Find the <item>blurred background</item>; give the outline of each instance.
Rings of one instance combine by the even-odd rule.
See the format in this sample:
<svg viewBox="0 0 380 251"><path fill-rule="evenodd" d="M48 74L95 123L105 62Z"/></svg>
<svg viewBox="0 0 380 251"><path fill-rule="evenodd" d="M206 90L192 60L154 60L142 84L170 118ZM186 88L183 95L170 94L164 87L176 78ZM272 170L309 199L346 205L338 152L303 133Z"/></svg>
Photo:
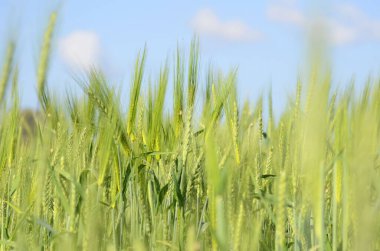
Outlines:
<svg viewBox="0 0 380 251"><path fill-rule="evenodd" d="M346 86L354 79L359 89L370 77L377 78L380 74L380 2L371 0L339 1L320 1L318 6L314 6L308 1L294 0L244 1L240 3L229 1L170 1L80 0L53 1L43 0L0 0L0 57L4 58L7 41L14 38L17 42L16 60L19 64L21 103L23 107L38 108L38 100L36 94L36 75L38 58L42 39L51 11L58 10L59 14L49 73L48 88L57 94L80 93L80 89L74 79L82 75L92 67L99 67L104 71L110 82L122 88L122 96L127 96L134 61L139 51L147 45L147 74L155 77L167 59L172 60L178 47L187 52L193 35L197 35L200 40L202 69L203 74L210 63L215 68L225 72L234 67L238 68L240 99L253 99L272 90L275 109L281 109L295 88L297 78L307 69L308 45L308 34L319 37L318 30L313 30L313 23L318 22L327 30L325 39L328 43L327 54L331 63L333 82L335 86Z"/></svg>

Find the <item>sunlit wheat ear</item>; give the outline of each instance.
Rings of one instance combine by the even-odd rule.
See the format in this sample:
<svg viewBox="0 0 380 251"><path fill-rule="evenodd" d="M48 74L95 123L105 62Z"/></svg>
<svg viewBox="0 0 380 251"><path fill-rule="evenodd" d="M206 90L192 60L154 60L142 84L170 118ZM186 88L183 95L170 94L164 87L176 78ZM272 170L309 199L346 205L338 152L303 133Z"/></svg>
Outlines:
<svg viewBox="0 0 380 251"><path fill-rule="evenodd" d="M46 84L47 74L49 63L49 59L51 52L51 45L57 18L57 12L55 11L51 13L48 25L45 31L43 40L41 48L39 61L37 73L37 90L39 99L42 104L46 102Z"/></svg>
<svg viewBox="0 0 380 251"><path fill-rule="evenodd" d="M146 55L146 48L144 48L142 55L138 57L135 64L135 68L133 78L133 80L130 93L130 99L128 115L127 130L128 135L132 135L131 134L135 125L135 122L138 104L140 95L140 91L142 83L144 72L145 61Z"/></svg>
<svg viewBox="0 0 380 251"><path fill-rule="evenodd" d="M302 85L301 80L298 80L297 83L296 97L295 106L295 110L294 115L296 121L298 118L301 107L301 103L302 89Z"/></svg>
<svg viewBox="0 0 380 251"><path fill-rule="evenodd" d="M240 165L241 160L239 148L239 143L238 139L239 135L239 121L238 108L236 102L234 102L233 109L233 120L232 124L233 140L234 149L235 155L235 159L238 165Z"/></svg>
<svg viewBox="0 0 380 251"><path fill-rule="evenodd" d="M199 45L197 40L193 40L190 51L189 67L188 71L187 106L184 124L183 152L182 157L184 165L186 162L186 160L189 149L191 132L192 127L193 113L195 102L196 93L198 84L199 58Z"/></svg>
<svg viewBox="0 0 380 251"><path fill-rule="evenodd" d="M190 139L191 135L191 124L193 109L193 107L188 107L186 114L184 126L185 127L184 129L183 142L182 157L183 165L187 164L186 163L187 156L189 152Z"/></svg>
<svg viewBox="0 0 380 251"><path fill-rule="evenodd" d="M190 184L188 188L188 193L190 197L193 196L200 197L201 191L201 184L204 177L203 176L202 160L204 155L203 152L203 150L195 162L195 166L191 179Z"/></svg>
<svg viewBox="0 0 380 251"><path fill-rule="evenodd" d="M278 184L277 193L277 197L278 201L276 207L276 250L283 250L285 242L285 232L286 210L286 178L285 173L286 172L282 171L279 177Z"/></svg>
<svg viewBox="0 0 380 251"><path fill-rule="evenodd" d="M2 103L3 102L6 91L10 77L14 58L15 44L13 41L10 41L7 47L6 55L0 78L0 103Z"/></svg>
<svg viewBox="0 0 380 251"><path fill-rule="evenodd" d="M141 143L145 145L146 143L144 140L145 131L144 124L144 115L145 105L142 99L140 99L138 103L137 121L137 135L139 139L140 143Z"/></svg>
<svg viewBox="0 0 380 251"><path fill-rule="evenodd" d="M274 130L275 123L274 119L273 106L273 99L272 88L271 88L268 95L268 114L269 112L268 117L269 115L268 121L267 134L272 135L272 134Z"/></svg>
<svg viewBox="0 0 380 251"><path fill-rule="evenodd" d="M229 121L229 125L234 153L235 160L238 166L240 163L240 159L239 138L239 112L237 96L236 83L236 73L237 72L233 71L229 74L227 82L230 82L231 86L231 94L229 95L227 111L227 118Z"/></svg>
<svg viewBox="0 0 380 251"><path fill-rule="evenodd" d="M180 134L180 130L181 132L183 124L184 108L184 71L185 73L184 66L184 61L181 53L179 49L177 49L176 60L175 71L174 76L175 80L174 87L174 105L173 109L174 123L175 136L178 137Z"/></svg>
<svg viewBox="0 0 380 251"><path fill-rule="evenodd" d="M234 242L233 246L234 246L233 250L240 250L242 234L242 230L243 220L245 216L244 208L243 203L240 203L240 205L239 210L237 216L237 220L234 235Z"/></svg>
<svg viewBox="0 0 380 251"><path fill-rule="evenodd" d="M273 173L272 167L273 151L273 145L269 150L269 152L267 157L265 166L264 175L268 175ZM263 182L263 184L264 188L268 189L268 187L269 183L270 183L268 179L265 179Z"/></svg>
<svg viewBox="0 0 380 251"><path fill-rule="evenodd" d="M187 106L190 107L194 107L196 95L196 92L198 88L199 67L199 43L197 39L193 39L191 46L190 53L189 65L188 74L188 89Z"/></svg>

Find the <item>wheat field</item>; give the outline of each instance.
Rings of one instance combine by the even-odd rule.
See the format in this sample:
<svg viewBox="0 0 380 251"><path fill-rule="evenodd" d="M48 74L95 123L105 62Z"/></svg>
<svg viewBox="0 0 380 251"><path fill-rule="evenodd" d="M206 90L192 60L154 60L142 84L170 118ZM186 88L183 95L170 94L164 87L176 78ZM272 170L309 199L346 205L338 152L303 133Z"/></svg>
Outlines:
<svg viewBox="0 0 380 251"><path fill-rule="evenodd" d="M18 63L14 57L15 42L10 41L3 61L0 79L0 250L380 250L380 80L369 80L364 90L356 90L354 82L348 89L332 88L331 74L314 66L307 81L298 81L297 88L279 117L275 119L271 94L262 96L253 102L242 102L237 93L237 72L233 70L225 74L208 69L205 79L200 77L199 44L195 38L187 57L179 49L173 61L163 66L160 73L147 88L141 88L147 80L144 70L147 53L143 49L136 60L130 87L129 101L123 101L100 70L92 70L79 84L85 94L79 97L67 96L63 103L54 99L54 90L48 91L49 57L53 48L51 44L57 15L54 11L47 26L41 47L36 82L40 106L39 110L26 114L20 107L18 89ZM172 98L167 96L168 85L173 86ZM172 105L168 106L167 98L173 99Z"/></svg>

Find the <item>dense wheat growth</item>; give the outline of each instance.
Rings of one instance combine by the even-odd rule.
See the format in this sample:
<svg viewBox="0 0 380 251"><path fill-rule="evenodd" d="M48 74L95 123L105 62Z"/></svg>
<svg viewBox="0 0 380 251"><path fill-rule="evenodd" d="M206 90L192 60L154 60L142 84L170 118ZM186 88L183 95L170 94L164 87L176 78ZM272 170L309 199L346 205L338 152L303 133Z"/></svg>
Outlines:
<svg viewBox="0 0 380 251"><path fill-rule="evenodd" d="M56 17L53 12L42 44L37 75L37 89L41 107L39 112L24 114L19 106L17 87L17 61L14 57L15 42L10 42L4 58L0 79L0 233L0 250L312 250L380 250L380 82L370 81L360 96L352 89L332 91L330 75L315 67L307 81L299 81L297 89L280 117L275 120L272 108L272 98L262 97L254 103L242 103L237 94L235 70L225 75L209 70L204 78L199 72L199 45L195 40L187 57L179 49L174 61L163 66L159 75L151 81L143 74L147 54L145 50L137 57L131 81L129 102L121 99L100 71L92 71L80 82L84 95L79 98L70 96L62 103L56 101L46 87L49 83L47 76L51 43ZM167 90L169 85L173 86L173 97L169 97ZM172 110L165 100L171 98Z"/></svg>

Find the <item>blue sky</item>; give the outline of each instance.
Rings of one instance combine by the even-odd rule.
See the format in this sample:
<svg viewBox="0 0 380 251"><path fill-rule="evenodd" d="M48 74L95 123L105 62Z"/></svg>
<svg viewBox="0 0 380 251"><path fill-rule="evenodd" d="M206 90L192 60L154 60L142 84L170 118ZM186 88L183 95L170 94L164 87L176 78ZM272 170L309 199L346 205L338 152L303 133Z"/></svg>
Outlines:
<svg viewBox="0 0 380 251"><path fill-rule="evenodd" d="M254 1L171 1L80 0L53 1L45 0L0 0L0 55L3 59L7 38L16 37L18 42L17 55L20 71L20 87L23 106L36 107L38 103L35 93L36 71L38 55L44 29L51 11L59 8L59 17L49 75L49 88L59 95L68 90L78 93L79 89L72 77L93 65L101 67L114 84L122 86L123 92L127 93L132 66L138 52L146 43L148 50L147 73L155 77L166 58L172 58L178 44L186 51L194 34L199 36L201 48L201 60L205 66L211 63L215 68L225 71L236 65L239 69L239 92L242 99L248 98L253 99L272 88L276 107L281 107L292 93L298 76L307 69L307 44L306 34L311 30L315 33L311 10L315 10L310 1L292 0ZM319 8L324 10L319 22L329 29L330 50L329 54L332 64L334 83L344 86L354 75L358 86L361 86L370 74L378 78L380 70L380 2L367 0L357 1L319 1Z"/></svg>

